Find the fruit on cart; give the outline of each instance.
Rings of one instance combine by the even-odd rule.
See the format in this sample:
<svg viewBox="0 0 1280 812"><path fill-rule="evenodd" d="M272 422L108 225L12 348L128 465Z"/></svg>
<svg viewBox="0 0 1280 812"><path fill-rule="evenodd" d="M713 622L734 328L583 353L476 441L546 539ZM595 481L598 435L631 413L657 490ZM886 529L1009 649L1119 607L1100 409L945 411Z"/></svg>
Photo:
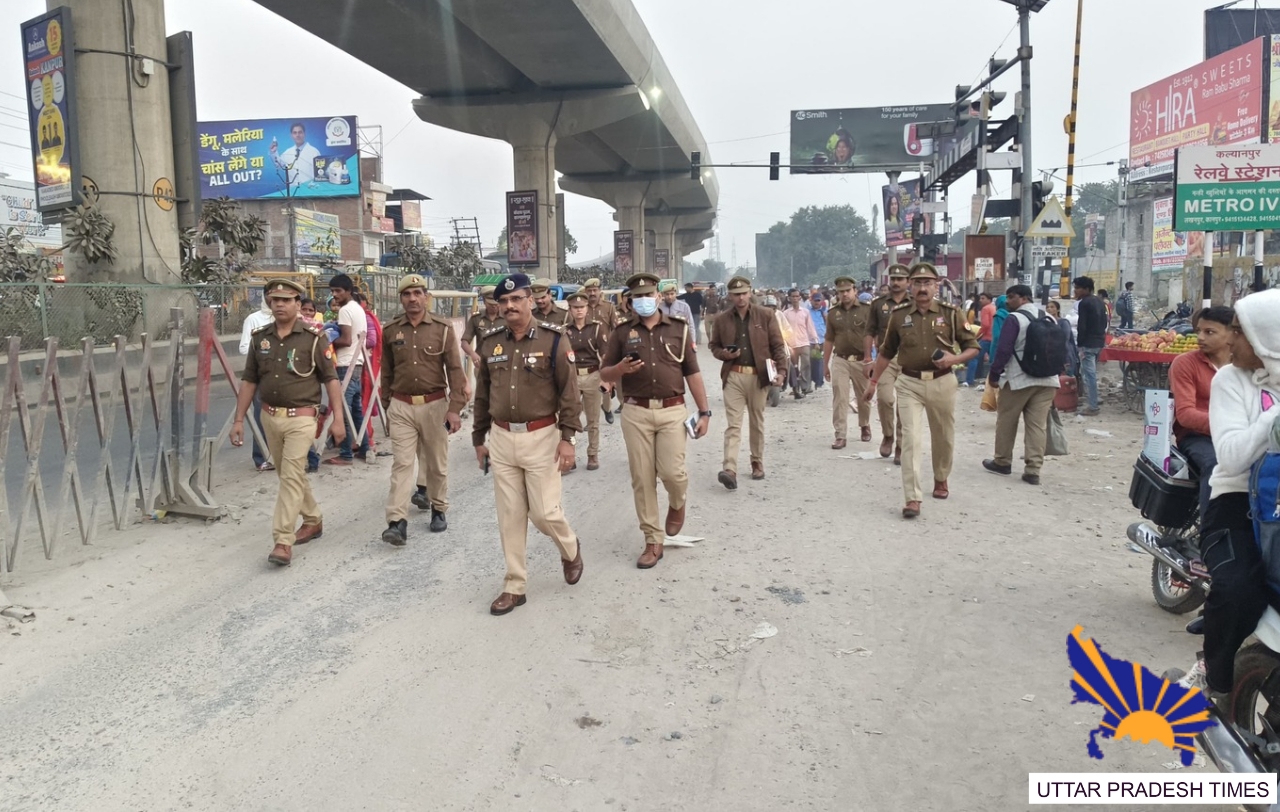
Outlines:
<svg viewBox="0 0 1280 812"><path fill-rule="evenodd" d="M1180 354L1194 351L1198 349L1199 345L1197 336L1193 334L1180 335L1174 342L1166 347L1162 352L1173 354Z"/></svg>
<svg viewBox="0 0 1280 812"><path fill-rule="evenodd" d="M1110 345L1111 348L1144 352L1161 353L1165 352L1182 338L1179 334L1172 330L1161 330L1144 333L1128 334L1115 338Z"/></svg>

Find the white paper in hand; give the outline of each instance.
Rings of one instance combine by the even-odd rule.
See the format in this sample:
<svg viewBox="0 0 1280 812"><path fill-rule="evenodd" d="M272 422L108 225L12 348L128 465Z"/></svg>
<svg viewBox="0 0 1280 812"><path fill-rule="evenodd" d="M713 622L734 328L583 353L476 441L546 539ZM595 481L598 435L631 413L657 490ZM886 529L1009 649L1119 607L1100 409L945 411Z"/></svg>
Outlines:
<svg viewBox="0 0 1280 812"><path fill-rule="evenodd" d="M697 414L691 414L684 422L685 427L686 425L687 434L690 439L697 439L696 434L696 427L698 420Z"/></svg>
<svg viewBox="0 0 1280 812"><path fill-rule="evenodd" d="M777 377L777 368L775 362L771 359L766 359L766 369L769 380L774 381Z"/></svg>

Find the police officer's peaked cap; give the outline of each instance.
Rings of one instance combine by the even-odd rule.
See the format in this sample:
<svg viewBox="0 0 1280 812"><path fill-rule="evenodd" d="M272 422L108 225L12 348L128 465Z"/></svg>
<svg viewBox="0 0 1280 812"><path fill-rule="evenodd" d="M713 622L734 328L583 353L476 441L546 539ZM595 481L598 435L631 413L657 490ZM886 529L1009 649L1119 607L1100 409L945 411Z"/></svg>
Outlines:
<svg viewBox="0 0 1280 812"><path fill-rule="evenodd" d="M264 295L269 298L302 298L305 294L305 290L302 285L292 280L284 279L277 279L269 282L264 285Z"/></svg>
<svg viewBox="0 0 1280 812"><path fill-rule="evenodd" d="M581 289L570 294L566 297L567 301L571 304L578 302L582 302L585 303L589 301L589 298L585 292Z"/></svg>
<svg viewBox="0 0 1280 812"><path fill-rule="evenodd" d="M491 285L489 286L485 286L480 289L480 296L485 299L493 299L496 287Z"/></svg>
<svg viewBox="0 0 1280 812"><path fill-rule="evenodd" d="M660 278L654 274L645 272L641 272L635 274L628 278L626 285L630 292L633 296L637 295L641 296L656 293Z"/></svg>
<svg viewBox="0 0 1280 812"><path fill-rule="evenodd" d="M522 273L516 273L507 276L496 288L494 295L495 299L500 297L522 289L528 289L532 287L532 283L529 277Z"/></svg>
<svg viewBox="0 0 1280 812"><path fill-rule="evenodd" d="M600 278L592 278L587 280L583 285L583 289L592 288L600 288L602 285Z"/></svg>
<svg viewBox="0 0 1280 812"><path fill-rule="evenodd" d="M909 278L911 275L911 269L905 265L900 263L896 263L889 266L888 271L888 277L893 278Z"/></svg>
<svg viewBox="0 0 1280 812"><path fill-rule="evenodd" d="M926 262L921 262L912 266L910 275L910 279L938 279L939 275L934 265Z"/></svg>
<svg viewBox="0 0 1280 812"><path fill-rule="evenodd" d="M428 288L427 281L424 277L418 274L408 274L402 278L398 284L397 292L402 293L411 288L421 288L425 290Z"/></svg>
<svg viewBox="0 0 1280 812"><path fill-rule="evenodd" d="M751 290L751 281L743 276L734 276L727 285L727 292L732 293L744 292Z"/></svg>
<svg viewBox="0 0 1280 812"><path fill-rule="evenodd" d="M553 283L548 278L536 278L530 281L530 287L533 293L539 295L549 290Z"/></svg>
<svg viewBox="0 0 1280 812"><path fill-rule="evenodd" d="M837 291L852 289L855 285L855 281L849 277L843 276L835 279L834 284Z"/></svg>

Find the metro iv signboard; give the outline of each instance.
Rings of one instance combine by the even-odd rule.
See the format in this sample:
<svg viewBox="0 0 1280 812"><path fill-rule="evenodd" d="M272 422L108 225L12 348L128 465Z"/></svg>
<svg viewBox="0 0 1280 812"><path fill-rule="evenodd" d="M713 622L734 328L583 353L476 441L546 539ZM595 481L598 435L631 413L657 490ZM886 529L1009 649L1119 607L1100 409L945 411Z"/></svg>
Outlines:
<svg viewBox="0 0 1280 812"><path fill-rule="evenodd" d="M1280 144L1256 144L1247 146L1221 147L1206 146L1184 147L1177 152L1175 177L1174 230L1179 231L1246 231L1280 229Z"/></svg>

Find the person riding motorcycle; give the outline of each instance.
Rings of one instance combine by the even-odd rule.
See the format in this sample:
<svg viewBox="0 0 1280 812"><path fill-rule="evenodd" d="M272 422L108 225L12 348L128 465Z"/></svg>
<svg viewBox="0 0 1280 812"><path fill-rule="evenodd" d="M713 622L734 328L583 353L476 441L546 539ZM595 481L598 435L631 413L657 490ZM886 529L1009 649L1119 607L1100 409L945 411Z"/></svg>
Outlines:
<svg viewBox="0 0 1280 812"><path fill-rule="evenodd" d="M1236 303L1232 325L1231 363L1219 369L1213 380L1209 405L1209 420L1217 464L1210 479L1211 497L1201 525L1201 554L1213 581L1204 607L1204 655L1181 681L1185 686L1206 689L1215 703L1230 694L1234 683L1234 660L1237 650L1252 633L1269 604L1280 608L1280 598L1266 586L1264 567L1250 515L1249 494L1251 467L1268 452L1270 430L1280 412L1280 288L1252 294Z"/></svg>
<svg viewBox="0 0 1280 812"><path fill-rule="evenodd" d="M1209 418L1210 390L1215 373L1230 362L1231 323L1235 315L1231 307L1217 306L1204 309L1197 314L1194 322L1199 340L1199 350L1177 356L1171 364L1169 377L1174 403L1174 418L1173 433L1178 447L1192 463L1200 478L1200 519L1204 518L1210 499L1210 479L1217 460L1214 451Z"/></svg>

